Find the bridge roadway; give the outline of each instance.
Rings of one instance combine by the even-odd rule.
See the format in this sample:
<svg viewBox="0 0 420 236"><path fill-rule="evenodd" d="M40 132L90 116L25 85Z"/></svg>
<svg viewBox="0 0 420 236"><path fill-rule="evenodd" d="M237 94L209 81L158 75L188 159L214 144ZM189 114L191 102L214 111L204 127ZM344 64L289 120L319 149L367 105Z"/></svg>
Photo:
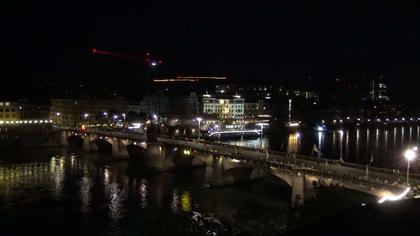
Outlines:
<svg viewBox="0 0 420 236"><path fill-rule="evenodd" d="M339 184L348 188L372 194L379 197L389 194L394 194L402 191L407 187L405 181L407 172L374 167L370 167L367 175L366 166L363 165L333 160L322 159L318 162L315 158L299 155L288 155L285 153L268 150L257 149L242 147L214 142L208 142L203 140L189 139L177 139L169 137L158 137L157 142L180 146L193 149L198 151L220 155L229 158L235 162L254 165L255 166L263 166L272 170L279 169L290 171L290 173L300 175L304 174L321 177L317 179L325 179L328 184ZM98 135L109 136L122 139L141 140L145 141L146 137L140 134L122 132L100 131L90 131L89 133ZM411 196L420 195L420 174L410 173L410 186L414 187Z"/></svg>
<svg viewBox="0 0 420 236"><path fill-rule="evenodd" d="M394 170L374 167L370 167L368 171L368 175L366 175L366 166L352 163L323 159L317 162L315 158L311 158L300 155L288 155L284 153L273 151L268 151L260 149L247 148L218 143L213 143L194 140L180 140L160 137L158 140L160 142L188 147L193 149L225 155L236 160L261 164L276 168L282 167L304 173L309 173L332 178L342 182L346 180L368 187L373 186L379 187L385 185L397 191L405 189L406 172L398 172ZM411 173L410 176L410 186L420 186L420 175ZM360 188L355 186L356 189Z"/></svg>

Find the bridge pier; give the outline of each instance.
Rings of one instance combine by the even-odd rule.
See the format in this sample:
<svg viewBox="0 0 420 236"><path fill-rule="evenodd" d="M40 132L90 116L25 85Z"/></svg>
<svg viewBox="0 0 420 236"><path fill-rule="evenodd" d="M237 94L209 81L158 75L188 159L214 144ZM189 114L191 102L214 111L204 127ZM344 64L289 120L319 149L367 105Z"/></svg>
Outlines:
<svg viewBox="0 0 420 236"><path fill-rule="evenodd" d="M128 145L124 145L122 140L114 138L111 143L112 145L112 157L115 158L128 158L129 156L129 154L126 147Z"/></svg>
<svg viewBox="0 0 420 236"><path fill-rule="evenodd" d="M93 135L88 135L83 137L82 151L85 152L94 152L98 151L98 148L94 141L95 141L96 137Z"/></svg>
<svg viewBox="0 0 420 236"><path fill-rule="evenodd" d="M263 169L256 168L240 162L236 160L232 160L223 156L217 155L212 158L213 161L211 165L211 169L206 169L206 175L211 176L207 183L213 186L221 186L234 184L253 180L258 179L265 177L265 173Z"/></svg>
<svg viewBox="0 0 420 236"><path fill-rule="evenodd" d="M67 146L69 145L68 141L69 133L68 131L62 131L59 133L58 144L60 146Z"/></svg>
<svg viewBox="0 0 420 236"><path fill-rule="evenodd" d="M294 174L292 178L292 190L291 203L292 207L296 207L300 206L304 204L305 196L305 178L304 174L300 176L298 175L300 174Z"/></svg>
<svg viewBox="0 0 420 236"><path fill-rule="evenodd" d="M156 143L147 143L147 147L145 159L145 166L152 169L156 170L161 171L169 170L174 168L174 164L171 158L167 158L167 153L165 149L162 144Z"/></svg>

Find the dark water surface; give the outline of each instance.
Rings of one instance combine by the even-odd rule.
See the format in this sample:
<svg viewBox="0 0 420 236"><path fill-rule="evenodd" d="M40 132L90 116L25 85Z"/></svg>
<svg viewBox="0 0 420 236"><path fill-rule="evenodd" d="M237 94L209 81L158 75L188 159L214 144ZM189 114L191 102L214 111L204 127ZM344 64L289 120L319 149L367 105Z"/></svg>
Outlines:
<svg viewBox="0 0 420 236"><path fill-rule="evenodd" d="M52 234L57 235L170 235L226 235L235 234L243 231L258 230L257 225L262 228L269 227L280 233L287 221L279 216L289 208L290 198L290 189L286 186L268 181L261 181L221 188L208 188L204 186L205 168L161 173L143 172L138 163L132 163L128 161L111 161L108 157L95 154L72 155L67 149L37 149L33 150L1 152L0 175L0 235L15 235L19 234L40 235Z"/></svg>
<svg viewBox="0 0 420 236"><path fill-rule="evenodd" d="M318 131L314 127L288 132L284 132L269 136L262 139L238 141L226 141L226 143L265 149L266 148L288 152L294 152L306 155L311 155L315 158L318 154L312 151L315 144L321 153L321 157L325 158L338 160L341 157L344 161L362 164L367 164L372 160L373 166L404 170L407 163L403 156L405 150L414 146L420 146L420 126L415 125L411 126L405 126L369 127L358 127ZM412 171L416 172L420 172L420 167L416 164L412 166Z"/></svg>
<svg viewBox="0 0 420 236"><path fill-rule="evenodd" d="M206 167L193 169L159 173L143 171L140 164L128 161L113 161L106 155L90 153L80 154L72 153L81 151L66 149L32 149L28 150L0 152L0 235L276 235L297 227L301 227L306 222L323 217L345 207L360 206L361 202L375 201L372 197L341 189L322 190L302 208L294 209L290 207L291 197L291 188L277 179L268 179L218 188L209 188L205 186Z"/></svg>

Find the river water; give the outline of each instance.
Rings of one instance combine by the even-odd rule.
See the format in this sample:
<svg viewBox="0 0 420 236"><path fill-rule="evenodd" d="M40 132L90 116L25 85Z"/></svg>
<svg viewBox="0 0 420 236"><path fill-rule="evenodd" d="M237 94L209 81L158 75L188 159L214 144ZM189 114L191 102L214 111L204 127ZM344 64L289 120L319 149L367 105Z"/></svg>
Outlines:
<svg viewBox="0 0 420 236"><path fill-rule="evenodd" d="M220 188L208 188L204 186L205 168L159 173L144 172L138 164L127 161L111 161L109 157L98 154L87 154L73 155L66 149L37 149L33 150L2 152L0 167L0 235L34 234L75 235L213 235L230 235L236 232L249 231L256 225L263 227L288 209L290 201L290 190L286 186L268 181L260 181ZM279 220L275 225L280 233L287 220Z"/></svg>
<svg viewBox="0 0 420 236"><path fill-rule="evenodd" d="M345 129L325 130L321 132L313 128L303 129L277 134L260 139L239 141L224 141L226 143L249 147L278 150L306 155L312 155L315 159L319 153L314 151L314 144L319 152L321 158L325 158L337 160L341 157L344 161L362 164L367 164L371 162L371 166L399 169L403 170L406 166L406 160L402 157L405 149L420 145L420 126L416 126L382 127L375 128L357 127ZM420 172L420 168L418 168L417 165L412 165L412 171L416 172Z"/></svg>
<svg viewBox="0 0 420 236"><path fill-rule="evenodd" d="M143 169L139 163L127 161L114 161L107 155L91 153L82 153L79 149L52 149L31 149L0 152L0 235L170 235L277 235L292 227L300 226L304 220L305 216L312 220L348 206L360 206L361 202L374 201L374 198L343 190L324 193L313 201L314 207L305 207L298 210L291 208L291 188L275 179L268 179L218 188L208 188L205 184L206 167L159 173L149 172ZM304 150L305 144L302 138L302 143L295 147ZM296 217L301 213L303 217ZM304 212L307 208L310 212Z"/></svg>

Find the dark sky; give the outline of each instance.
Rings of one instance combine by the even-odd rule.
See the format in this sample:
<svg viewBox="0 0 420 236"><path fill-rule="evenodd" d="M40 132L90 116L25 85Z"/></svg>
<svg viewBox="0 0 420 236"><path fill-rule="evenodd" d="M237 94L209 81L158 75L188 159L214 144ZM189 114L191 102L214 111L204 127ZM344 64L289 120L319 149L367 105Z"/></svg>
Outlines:
<svg viewBox="0 0 420 236"><path fill-rule="evenodd" d="M420 6L398 3L372 2L353 6L350 0L335 5L322 4L317 1L271 5L257 2L251 5L162 3L154 5L135 1L129 4L119 1L91 3L78 3L71 1L38 2L26 3L17 1L5 0L0 3L2 68L0 76L11 83L30 84L47 79L64 85L81 81L102 81L140 85L151 75L176 74L191 74L195 73L225 75L235 81L261 81L304 84L308 82L307 77L311 75L317 87L330 86L338 75L350 81L361 78L363 74L370 78L378 77L381 73L393 86L395 91L404 91L406 82L418 84L420 57ZM150 51L164 60L164 66L154 71L138 62L103 56L92 56L88 50L94 47L124 53L135 56ZM407 86L410 91L415 92L415 86Z"/></svg>

